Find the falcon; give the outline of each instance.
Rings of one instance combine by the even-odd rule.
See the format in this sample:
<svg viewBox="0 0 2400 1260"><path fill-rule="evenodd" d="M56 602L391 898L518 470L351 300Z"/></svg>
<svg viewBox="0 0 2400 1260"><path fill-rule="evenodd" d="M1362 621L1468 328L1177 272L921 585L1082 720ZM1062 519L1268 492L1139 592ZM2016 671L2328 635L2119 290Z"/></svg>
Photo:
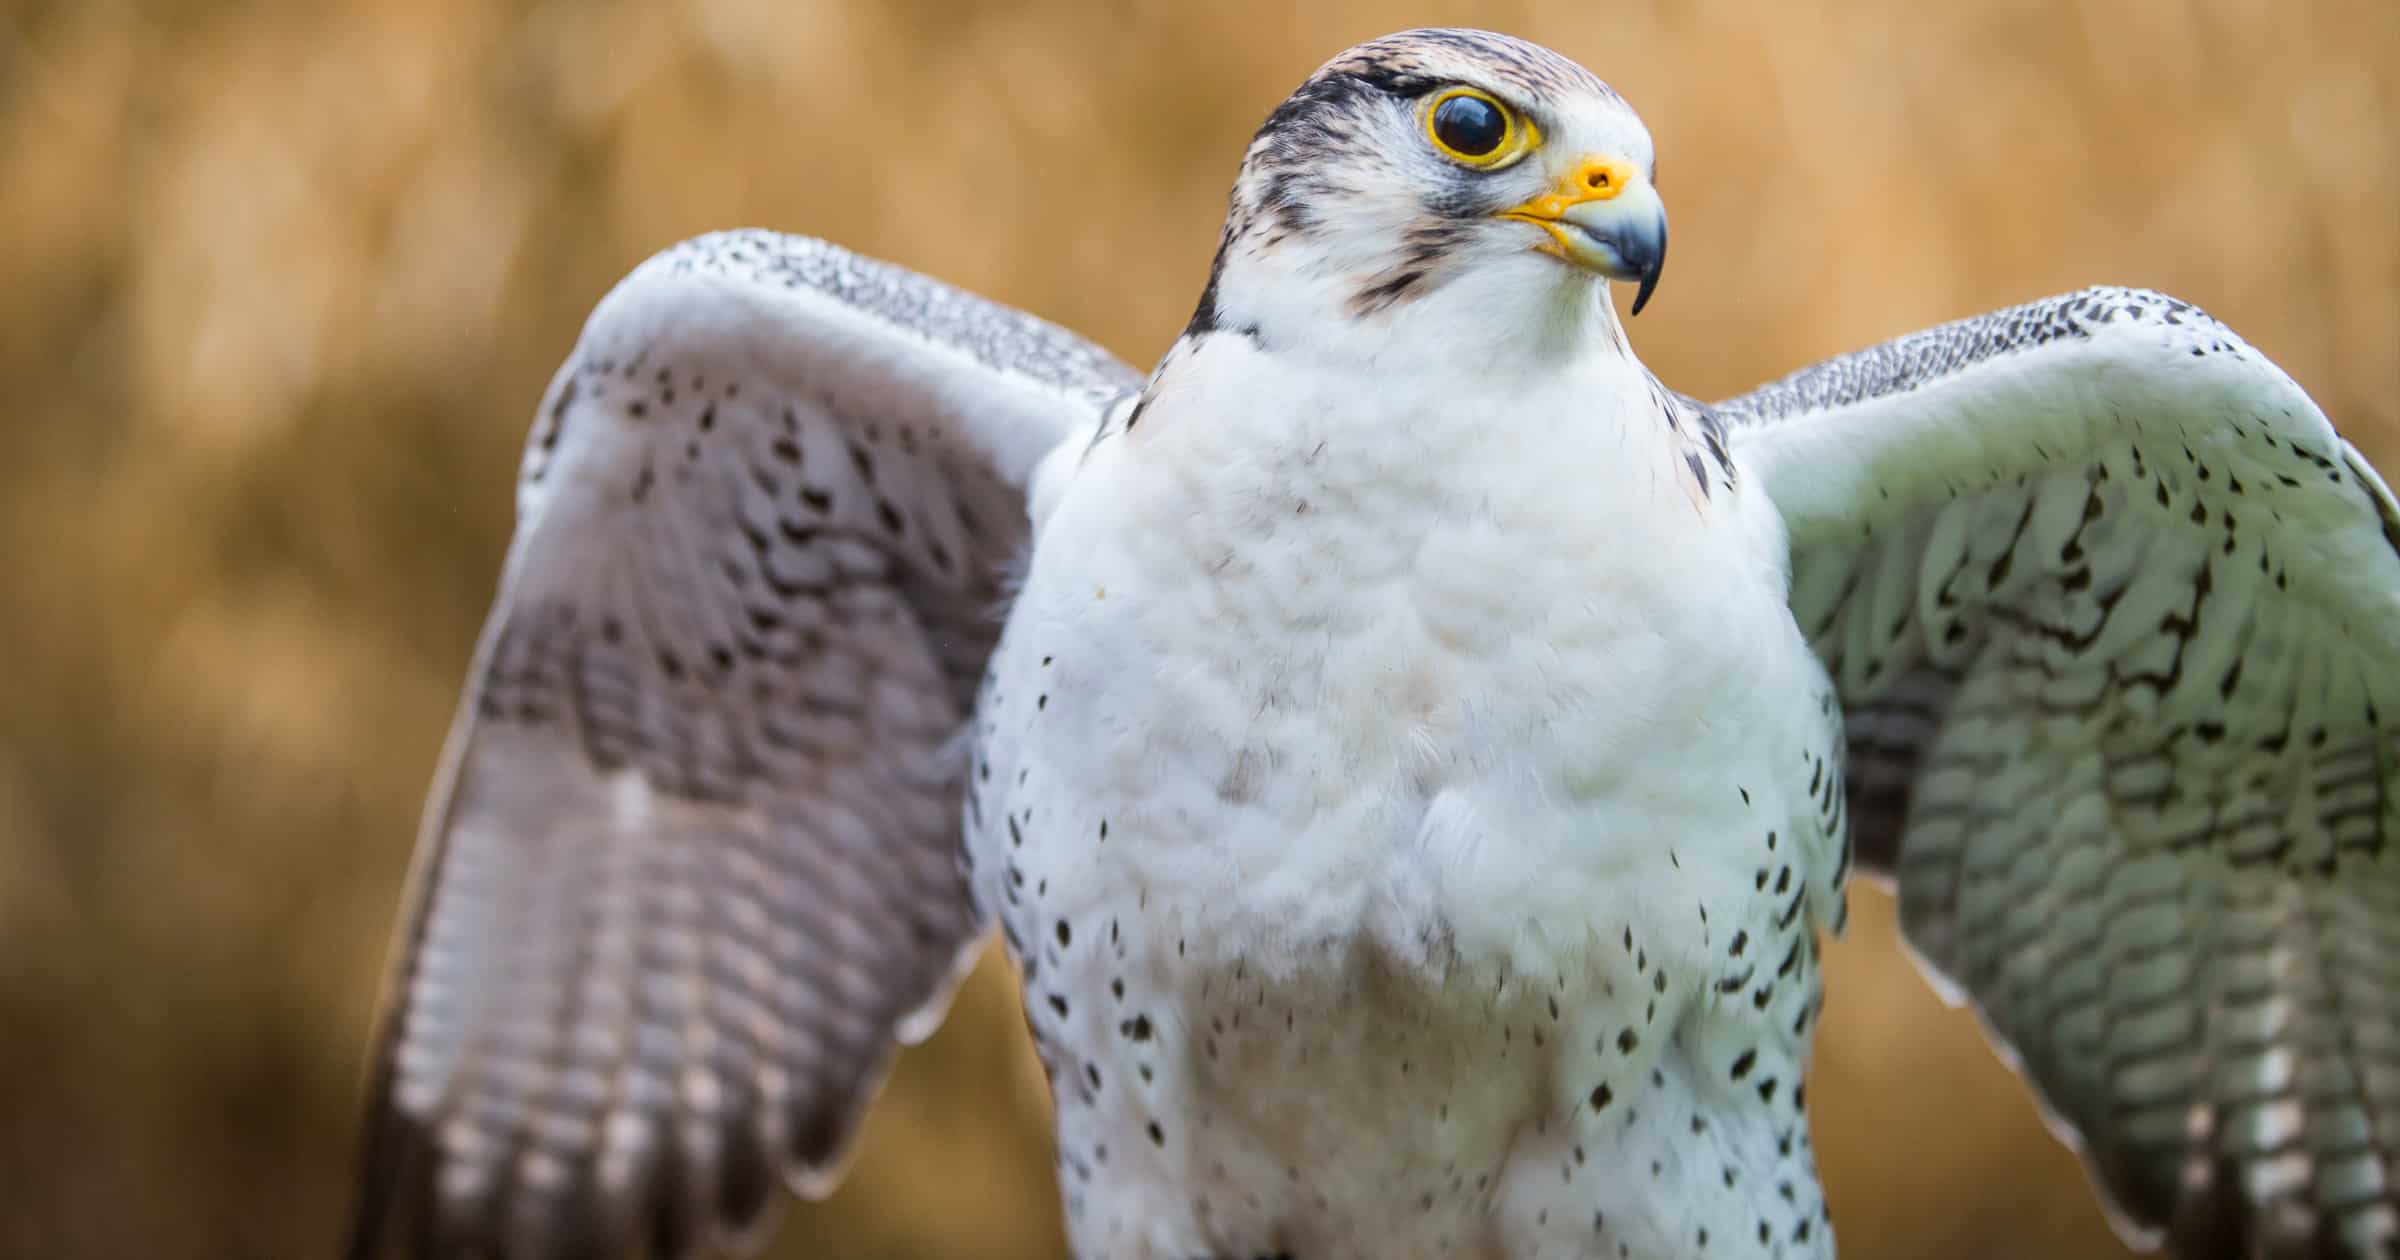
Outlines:
<svg viewBox="0 0 2400 1260"><path fill-rule="evenodd" d="M1620 96L1559 54L1492 33L1428 29L1363 43L1324 65L1268 117L1244 156L1211 274L1187 328L1146 380L1074 334L825 243L750 231L698 238L647 262L601 303L541 405L521 470L518 528L425 824L375 1081L355 1254L676 1256L755 1243L786 1185L823 1196L895 1048L929 1033L991 922L1006 939L1056 1104L1058 1170L1074 1254L1086 1260L1831 1256L1802 1086L1829 934L1854 867L1894 881L1908 938L1937 985L1977 1009L2137 1240L2191 1257L2393 1255L2400 1214L2400 736L2400 504L2292 379L2200 309L2150 292L2096 288L1909 335L1711 406L1662 386L1632 353L1607 283L1658 284L1667 235L1648 132Z"/></svg>

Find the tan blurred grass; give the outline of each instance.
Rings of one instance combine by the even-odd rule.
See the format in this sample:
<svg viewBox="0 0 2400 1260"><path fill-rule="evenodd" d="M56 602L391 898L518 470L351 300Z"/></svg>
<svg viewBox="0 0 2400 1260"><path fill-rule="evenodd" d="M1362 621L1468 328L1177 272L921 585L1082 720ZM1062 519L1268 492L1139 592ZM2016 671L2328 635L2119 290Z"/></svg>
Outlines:
<svg viewBox="0 0 2400 1260"><path fill-rule="evenodd" d="M2386 468L2400 467L2400 16L2389 0L2142 2L1580 3L1081 5L696 0L666 5L365 0L340 5L72 2L14 5L0 24L0 523L12 569L0 599L0 1251L0 1255L321 1254L343 1215L369 1012L417 808L506 538L514 455L540 387L608 283L657 246L709 228L753 223L825 235L1051 315L1146 363L1188 314L1247 131L1318 60L1357 38L1428 21L1486 24L1553 43L1623 88L1657 133L1677 247L1659 302L1633 331L1667 381L1712 396L1905 328L2092 281L2152 284L2204 304L2285 364ZM1893 948L1885 904L1870 897L1835 967L1815 1091L1826 1173L1849 1256L2117 1254L2080 1175L1960 1013L1942 1011ZM786 1222L784 1255L1056 1255L1042 1099L999 968L987 965L941 1037L906 1058L843 1194Z"/></svg>

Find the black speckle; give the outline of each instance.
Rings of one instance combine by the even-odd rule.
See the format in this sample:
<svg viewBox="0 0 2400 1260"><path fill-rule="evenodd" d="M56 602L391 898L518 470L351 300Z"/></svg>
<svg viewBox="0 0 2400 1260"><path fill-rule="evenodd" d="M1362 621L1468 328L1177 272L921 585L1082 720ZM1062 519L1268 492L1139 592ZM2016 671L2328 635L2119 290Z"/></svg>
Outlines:
<svg viewBox="0 0 2400 1260"><path fill-rule="evenodd" d="M1613 1100L1613 1091L1607 1082L1603 1081L1594 1087L1590 1095L1590 1104L1593 1110L1597 1112L1605 1110Z"/></svg>

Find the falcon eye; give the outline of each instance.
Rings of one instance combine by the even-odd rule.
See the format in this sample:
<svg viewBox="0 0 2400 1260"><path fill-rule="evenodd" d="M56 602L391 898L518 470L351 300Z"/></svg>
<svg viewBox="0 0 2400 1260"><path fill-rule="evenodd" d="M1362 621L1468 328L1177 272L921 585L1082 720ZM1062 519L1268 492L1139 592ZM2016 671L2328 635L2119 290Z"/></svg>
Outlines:
<svg viewBox="0 0 2400 1260"><path fill-rule="evenodd" d="M1494 104L1475 96L1459 95L1446 99L1434 111L1434 135L1444 146L1462 156L1482 157L1499 148L1507 134L1507 121Z"/></svg>
<svg viewBox="0 0 2400 1260"><path fill-rule="evenodd" d="M1452 161L1477 169L1495 169L1530 149L1539 140L1531 124L1495 98L1474 88L1456 87L1431 97L1423 113L1427 133L1435 148Z"/></svg>

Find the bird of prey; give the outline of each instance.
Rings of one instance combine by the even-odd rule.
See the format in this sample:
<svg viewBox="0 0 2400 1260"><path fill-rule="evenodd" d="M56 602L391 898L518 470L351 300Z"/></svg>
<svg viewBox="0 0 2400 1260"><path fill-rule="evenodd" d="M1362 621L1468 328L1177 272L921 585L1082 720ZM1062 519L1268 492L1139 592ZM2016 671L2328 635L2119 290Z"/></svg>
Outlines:
<svg viewBox="0 0 2400 1260"><path fill-rule="evenodd" d="M1146 380L1069 332L821 242L746 231L699 238L645 263L599 306L539 410L521 472L518 528L425 826L375 1081L358 1254L676 1256L755 1243L784 1183L824 1195L895 1046L926 1035L992 921L1013 955L1056 1106L1058 1170L1074 1254L1084 1259L1831 1256L1802 1089L1828 934L1854 865L1895 881L1907 936L1938 985L1976 1007L2137 1239L2195 1257L2393 1254L2400 1228L2400 634L2400 504L2287 374L2198 308L2150 292L2096 288L1909 335L1711 406L1662 386L1632 353L1607 283L1657 284L1667 240L1650 136L1627 102L1571 60L1499 34L1427 29L1367 42L1327 62L1270 114L1243 158L1212 272L1187 328Z"/></svg>

